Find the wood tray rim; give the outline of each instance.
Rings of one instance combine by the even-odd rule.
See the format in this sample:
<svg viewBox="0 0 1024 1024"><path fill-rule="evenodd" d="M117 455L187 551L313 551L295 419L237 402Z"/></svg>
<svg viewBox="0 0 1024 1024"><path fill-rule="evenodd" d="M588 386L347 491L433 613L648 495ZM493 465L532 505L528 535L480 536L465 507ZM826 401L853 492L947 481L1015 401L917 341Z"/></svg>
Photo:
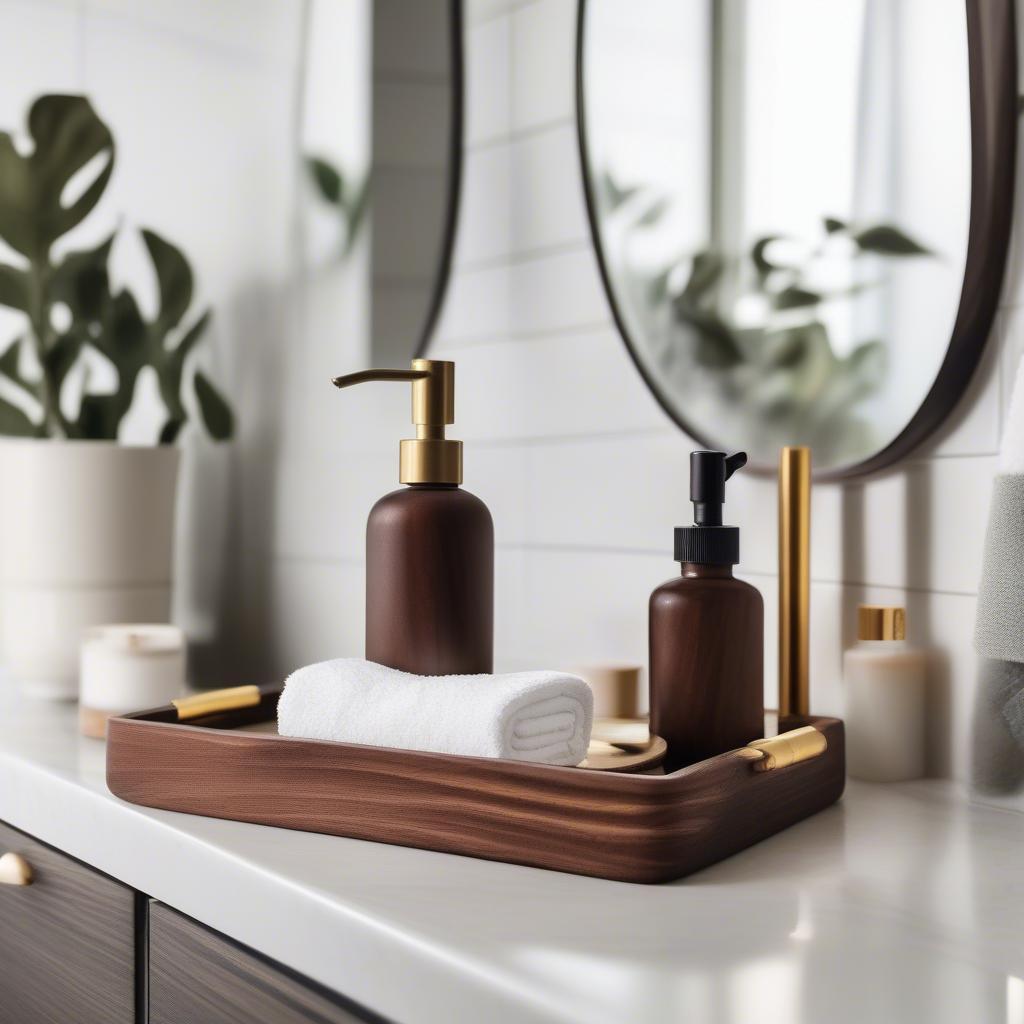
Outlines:
<svg viewBox="0 0 1024 1024"><path fill-rule="evenodd" d="M108 721L108 731L123 728L152 728L201 735L222 743L240 742L300 744L311 744L321 749L373 757L383 752L400 755L427 765L438 765L453 761L468 768L474 765L491 770L502 766L511 768L521 779L535 774L538 779L560 774L568 778L595 777L632 788L662 788L668 783L684 781L689 776L706 770L708 766L728 761L748 761L740 747L683 767L669 773L643 773L611 772L573 766L554 765L508 758L494 758L327 740L285 736L274 733L244 732L230 726L214 727L207 723L211 720L234 719L236 712L222 712L186 721L168 720L161 716L176 715L176 709L170 704L111 717ZM267 707L268 701L280 696L284 685L272 684L259 687L261 698L259 706L248 709L251 713L269 711L252 721L269 721L275 716ZM786 726L812 725L819 728L842 724L842 720L831 716L794 716ZM762 737L751 737L752 741Z"/></svg>

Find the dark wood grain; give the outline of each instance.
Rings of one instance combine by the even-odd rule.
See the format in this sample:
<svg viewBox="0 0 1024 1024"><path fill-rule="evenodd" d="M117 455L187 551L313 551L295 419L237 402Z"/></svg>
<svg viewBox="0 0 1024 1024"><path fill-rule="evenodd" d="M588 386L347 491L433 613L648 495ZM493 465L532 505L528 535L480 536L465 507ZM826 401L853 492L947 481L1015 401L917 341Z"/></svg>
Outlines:
<svg viewBox="0 0 1024 1024"><path fill-rule="evenodd" d="M826 736L829 748L821 757L772 772L756 773L743 753L735 750L668 775L630 776L502 760L464 757L231 732L232 714L218 715L217 728L172 723L173 708L111 719L108 727L107 780L111 791L126 800L148 806L467 855L620 880L651 883L679 878L720 860L828 806L843 794L845 770L842 722L835 719L809 718ZM267 690L260 707L238 715L238 723L273 717L278 690Z"/></svg>
<svg viewBox="0 0 1024 1024"><path fill-rule="evenodd" d="M368 518L366 538L366 659L404 671L424 675L491 673L493 669L493 577L494 539L492 519L486 505L471 493L454 486L414 485L389 493L375 504Z"/></svg>
<svg viewBox="0 0 1024 1024"><path fill-rule="evenodd" d="M649 601L649 629L651 730L669 744L665 765L669 771L736 748L762 736L764 717L763 644L763 600L757 588L733 577L731 566L683 565L683 574L655 589Z"/></svg>
<svg viewBox="0 0 1024 1024"><path fill-rule="evenodd" d="M275 1024L345 1024L376 1019L367 1014L355 1012L311 982L287 972L156 901L150 903L149 926L149 1024L252 1024L260 1021Z"/></svg>
<svg viewBox="0 0 1024 1024"><path fill-rule="evenodd" d="M0 1024L129 1024L135 1020L135 942L134 891L11 828L0 824L0 853L12 851L22 855L35 872L33 884L23 887L0 885Z"/></svg>

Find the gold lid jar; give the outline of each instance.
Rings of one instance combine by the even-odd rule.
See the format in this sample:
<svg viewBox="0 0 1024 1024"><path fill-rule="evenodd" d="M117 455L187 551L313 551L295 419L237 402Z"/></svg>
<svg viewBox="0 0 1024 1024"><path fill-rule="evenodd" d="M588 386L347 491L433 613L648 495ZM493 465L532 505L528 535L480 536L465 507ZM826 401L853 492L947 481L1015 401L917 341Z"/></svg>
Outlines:
<svg viewBox="0 0 1024 1024"><path fill-rule="evenodd" d="M860 641L903 641L906 636L906 615L904 607L894 606L868 605L858 605L858 625L857 636Z"/></svg>

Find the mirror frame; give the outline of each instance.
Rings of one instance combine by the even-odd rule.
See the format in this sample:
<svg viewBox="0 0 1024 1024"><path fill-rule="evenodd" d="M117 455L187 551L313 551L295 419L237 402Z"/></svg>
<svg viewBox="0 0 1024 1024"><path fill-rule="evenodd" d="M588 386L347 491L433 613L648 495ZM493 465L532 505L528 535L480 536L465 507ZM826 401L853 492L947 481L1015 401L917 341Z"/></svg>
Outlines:
<svg viewBox="0 0 1024 1024"><path fill-rule="evenodd" d="M946 352L933 384L913 416L894 439L863 461L813 474L820 481L841 480L877 472L908 456L940 427L965 392L981 358L995 318L1008 257L1014 201L1018 123L1018 99L1016 26L1013 0L966 0L971 151L970 219L963 281L958 309ZM578 149L590 233L604 289L616 326L633 363L663 410L686 434L703 447L715 447L712 439L691 427L638 357L616 295L602 245L595 192L588 171L584 66L586 0L579 0L576 33L576 120ZM775 467L755 463L749 468L764 474L777 472Z"/></svg>
<svg viewBox="0 0 1024 1024"><path fill-rule="evenodd" d="M455 243L463 173L465 116L465 39L464 0L449 0L449 23L451 66L451 96L445 216L436 272L426 315L411 358L424 358L431 343L450 281Z"/></svg>

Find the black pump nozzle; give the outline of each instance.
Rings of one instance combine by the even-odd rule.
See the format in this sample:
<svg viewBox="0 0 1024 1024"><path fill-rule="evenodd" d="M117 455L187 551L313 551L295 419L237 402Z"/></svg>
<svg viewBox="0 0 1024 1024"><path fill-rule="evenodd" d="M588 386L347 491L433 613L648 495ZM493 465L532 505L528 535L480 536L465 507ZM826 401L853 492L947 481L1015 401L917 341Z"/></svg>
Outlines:
<svg viewBox="0 0 1024 1024"><path fill-rule="evenodd" d="M690 454L690 499L694 506L694 524L712 526L722 526L722 505L725 499L725 483L735 471L747 463L747 455L743 452L738 452L730 456L718 451L695 451Z"/></svg>
<svg viewBox="0 0 1024 1024"><path fill-rule="evenodd" d="M690 499L694 507L694 526L677 528L675 532L675 553L677 561L704 564L733 565L739 561L739 529L722 525L722 508L725 498L725 482L748 461L746 453L738 452L729 456L719 451L695 451L690 454Z"/></svg>

